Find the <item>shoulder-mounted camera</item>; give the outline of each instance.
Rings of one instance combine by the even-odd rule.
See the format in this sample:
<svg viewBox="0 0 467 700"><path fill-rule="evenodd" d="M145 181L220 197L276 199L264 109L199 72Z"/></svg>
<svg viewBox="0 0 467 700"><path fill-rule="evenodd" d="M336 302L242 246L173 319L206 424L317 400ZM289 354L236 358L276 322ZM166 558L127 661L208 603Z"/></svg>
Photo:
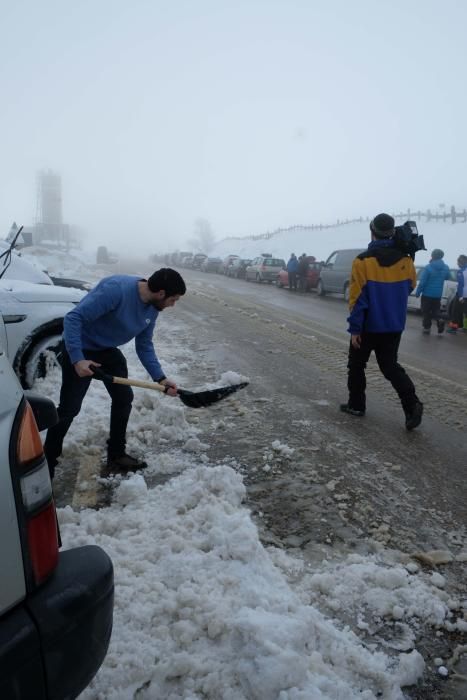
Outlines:
<svg viewBox="0 0 467 700"><path fill-rule="evenodd" d="M426 250L423 235L419 234L418 231L416 222L410 220L399 226L395 226L394 231L393 239L396 247L403 252L410 255L414 259L416 252L420 250Z"/></svg>

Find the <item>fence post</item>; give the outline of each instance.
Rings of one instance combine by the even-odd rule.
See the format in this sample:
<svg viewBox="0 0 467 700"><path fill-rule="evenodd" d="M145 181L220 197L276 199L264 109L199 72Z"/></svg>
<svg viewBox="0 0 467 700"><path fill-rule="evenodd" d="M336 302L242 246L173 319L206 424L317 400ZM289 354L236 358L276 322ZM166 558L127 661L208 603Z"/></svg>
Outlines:
<svg viewBox="0 0 467 700"><path fill-rule="evenodd" d="M456 222L456 214L455 207L453 204L451 207L451 220L452 224L455 224Z"/></svg>

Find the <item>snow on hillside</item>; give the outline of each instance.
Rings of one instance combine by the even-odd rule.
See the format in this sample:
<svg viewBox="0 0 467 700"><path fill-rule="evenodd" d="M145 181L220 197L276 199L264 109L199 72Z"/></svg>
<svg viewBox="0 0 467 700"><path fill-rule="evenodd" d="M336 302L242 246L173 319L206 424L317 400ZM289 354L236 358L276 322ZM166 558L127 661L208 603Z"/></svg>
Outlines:
<svg viewBox="0 0 467 700"><path fill-rule="evenodd" d="M302 228L290 229L273 236L269 239L252 240L247 238L241 240L227 239L219 242L209 254L224 257L230 254L236 254L244 258L251 258L263 253L268 253L287 261L291 253L313 255L319 260L325 260L336 249L366 247L370 239L369 222L363 222L333 227L321 230ZM424 237L427 250L417 253L416 264L423 265L429 261L431 251L436 247L444 250L446 263L453 268L457 267L456 262L459 254L467 254L467 223L432 222L417 222L419 231Z"/></svg>

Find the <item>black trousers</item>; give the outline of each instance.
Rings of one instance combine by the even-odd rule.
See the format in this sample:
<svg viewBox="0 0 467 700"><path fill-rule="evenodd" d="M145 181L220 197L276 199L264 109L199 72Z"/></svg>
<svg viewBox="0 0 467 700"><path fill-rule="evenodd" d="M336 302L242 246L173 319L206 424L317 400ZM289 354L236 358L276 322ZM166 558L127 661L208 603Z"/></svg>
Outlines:
<svg viewBox="0 0 467 700"><path fill-rule="evenodd" d="M350 344L348 359L348 384L349 396L348 405L353 409L365 411L366 407L366 398L365 394L366 386L365 368L372 351L374 351L380 369L385 378L391 382L401 401L404 411L412 411L418 399L415 392L415 387L403 368L398 363L398 350L402 333L361 333L361 347L357 349Z"/></svg>
<svg viewBox="0 0 467 700"><path fill-rule="evenodd" d="M49 429L44 445L44 449L52 479L57 461L62 452L63 441L75 417L79 414L82 403L92 380L91 377L78 377L63 343L62 366L62 382L59 405L57 409L59 421L56 425ZM127 386L105 383L106 388L111 398L110 427L110 434L107 443L109 456L117 456L124 453L126 444L126 431L133 400L133 390ZM108 374L113 376L128 377L126 358L118 348L111 348L100 351L82 350L86 360L92 360L102 365L102 369Z"/></svg>
<svg viewBox="0 0 467 700"><path fill-rule="evenodd" d="M439 327L444 325L441 319L441 308L440 310L441 299L424 296L422 294L421 299L421 308L423 320L422 321L423 328L427 330L431 328L432 320L436 321Z"/></svg>
<svg viewBox="0 0 467 700"><path fill-rule="evenodd" d="M289 289L292 290L292 289L296 291L297 289L297 272L290 272L288 273L289 285Z"/></svg>

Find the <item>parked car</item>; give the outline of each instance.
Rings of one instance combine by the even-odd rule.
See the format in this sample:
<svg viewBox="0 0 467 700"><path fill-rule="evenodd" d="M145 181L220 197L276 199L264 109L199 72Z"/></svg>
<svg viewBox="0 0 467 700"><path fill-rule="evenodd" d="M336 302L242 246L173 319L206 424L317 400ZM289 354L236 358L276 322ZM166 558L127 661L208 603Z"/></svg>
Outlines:
<svg viewBox="0 0 467 700"><path fill-rule="evenodd" d="M117 263L119 259L117 254L110 252L106 246L99 246L97 249L96 258L96 262L98 265L101 264L107 265L108 264L112 265Z"/></svg>
<svg viewBox="0 0 467 700"><path fill-rule="evenodd" d="M21 281L1 279L0 284L0 325L4 332L4 348L23 387L30 388L37 377L45 374L50 361L59 361L64 317L81 299L86 293L78 289L35 284Z"/></svg>
<svg viewBox="0 0 467 700"><path fill-rule="evenodd" d="M220 273L222 270L222 262L221 258L217 257L206 257L201 264L200 269L204 272L211 272Z"/></svg>
<svg viewBox="0 0 467 700"><path fill-rule="evenodd" d="M231 255L233 254L226 256L223 261L223 268L222 270L223 274L227 275L227 271L232 262L240 256L236 255Z"/></svg>
<svg viewBox="0 0 467 700"><path fill-rule="evenodd" d="M443 290L441 300L441 310L445 313L450 313L449 309L457 290L457 269L450 269L450 279L444 282ZM409 296L408 299L408 309L421 313L421 297L416 298L416 293L418 286L418 281L417 286ZM417 278L417 282L420 278L420 276L424 268L423 266L416 266Z"/></svg>
<svg viewBox="0 0 467 700"><path fill-rule="evenodd" d="M56 514L48 468L43 452L39 430L47 429L57 422L56 406L48 399L31 393L24 394L1 344L5 339L0 328L0 373L2 385L2 409L0 413L0 585L0 698L7 700L70 700L77 697L89 684L104 660L111 636L113 617L114 584L112 561L102 549L94 545L82 546L59 552Z"/></svg>
<svg viewBox="0 0 467 700"><path fill-rule="evenodd" d="M246 267L245 280L254 280L260 283L264 281L271 283L277 280L277 277L281 269L285 267L285 262L283 259L275 258L268 254L264 254L255 258L250 265Z"/></svg>
<svg viewBox="0 0 467 700"><path fill-rule="evenodd" d="M323 263L319 262L312 256L308 256L309 258L307 277L307 281L306 292L316 288L320 277L320 273ZM285 268L280 270L278 274L276 283L278 287L288 287L289 282L287 269Z"/></svg>
<svg viewBox="0 0 467 700"><path fill-rule="evenodd" d="M193 269L200 269L203 262L207 257L205 254L195 254L192 259L192 261L190 267Z"/></svg>
<svg viewBox="0 0 467 700"><path fill-rule="evenodd" d="M181 263L180 263L182 267L187 268L191 267L192 260L193 256L192 254L190 254L183 256L181 259Z"/></svg>
<svg viewBox="0 0 467 700"><path fill-rule="evenodd" d="M317 291L318 295L323 296L327 293L340 293L344 295L344 299L348 302L349 298L350 280L351 271L353 260L366 249L359 248L355 249L335 250L322 265L319 278L317 285Z"/></svg>
<svg viewBox="0 0 467 700"><path fill-rule="evenodd" d="M234 277L238 279L242 278L243 280L245 277L246 267L251 265L252 260L237 257L232 260L227 269L226 274L230 277Z"/></svg>

